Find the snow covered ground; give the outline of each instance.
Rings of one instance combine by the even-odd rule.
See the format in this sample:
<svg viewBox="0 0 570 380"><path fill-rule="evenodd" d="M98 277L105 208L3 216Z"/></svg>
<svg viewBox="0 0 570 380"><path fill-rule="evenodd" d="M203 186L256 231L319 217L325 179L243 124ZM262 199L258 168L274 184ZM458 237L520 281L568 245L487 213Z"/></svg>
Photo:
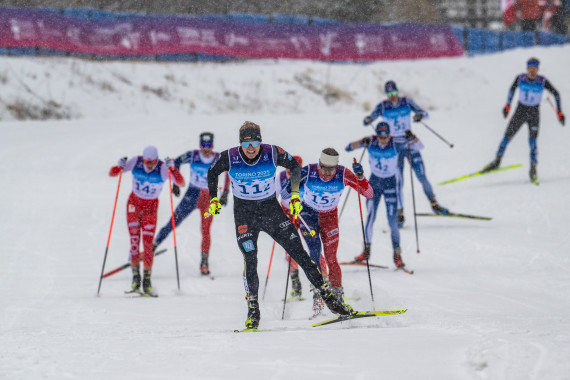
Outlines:
<svg viewBox="0 0 570 380"><path fill-rule="evenodd" d="M500 112L515 74L524 71L526 59L534 54L542 60L541 70L562 93L564 111L570 110L570 46L515 51L482 57L349 65L306 62L255 62L224 64L97 63L70 59L1 58L2 103L46 104L50 99L67 108L71 120L17 122L7 107L0 111L0 174L3 178L0 205L2 240L0 275L0 379L290 379L570 379L570 221L570 179L569 126L561 128L547 102L542 104L538 170L540 187L528 181L528 133L525 126L510 144L502 165L523 163L525 167L438 187L435 183L477 170L493 158L506 124ZM423 157L440 203L453 211L493 217L492 222L438 218L418 218L420 254L416 254L409 170L406 177L406 225L402 233L403 258L414 275L380 269L372 271L373 306L365 268L343 267L343 285L355 309L409 309L404 315L361 320L317 328L310 327L311 301L286 304L285 319L281 320L286 273L283 249L276 248L265 299L261 303L261 334L235 334L232 330L242 327L247 313L241 275L243 263L235 242L232 209L226 207L214 222L210 265L214 280L201 276L198 271L200 238L198 212L192 214L177 231L181 291L177 287L172 238L163 243L168 252L156 258L152 283L161 297L154 299L126 297L123 292L130 284L129 270L104 279L100 296L96 294L118 181L106 175L119 157L138 155L147 144L157 144L161 157L172 156L197 147L199 132L214 131L218 151L237 145L237 130L245 119L260 123L265 142L278 144L309 162L317 161L320 150L330 145L342 151L342 164L349 165L354 155L344 153L344 145L371 132L360 124L367 111L383 98L383 82L394 78L404 95L409 95L432 114L427 123L456 146L451 150L421 124L413 127L426 146ZM122 183L106 267L107 271L127 262L129 244L124 212L132 178L127 173ZM362 244L357 200L353 193L341 221L340 260L349 260L360 252ZM391 247L383 210L376 223L371 262L392 267ZM265 281L272 241L262 234L258 269L262 288ZM167 191L162 192L159 225L169 222L170 205ZM429 205L416 180L415 189L418 212L429 212ZM302 277L304 294L310 299L307 279Z"/></svg>

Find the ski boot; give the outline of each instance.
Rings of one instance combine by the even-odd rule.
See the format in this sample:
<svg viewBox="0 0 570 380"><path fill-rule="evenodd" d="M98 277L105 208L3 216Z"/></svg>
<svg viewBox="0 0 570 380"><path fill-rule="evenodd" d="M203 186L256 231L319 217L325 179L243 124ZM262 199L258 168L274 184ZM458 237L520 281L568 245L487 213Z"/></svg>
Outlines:
<svg viewBox="0 0 570 380"><path fill-rule="evenodd" d="M398 209L397 212L397 225L399 229L403 228L404 222L405 222L405 218L404 214L403 209Z"/></svg>
<svg viewBox="0 0 570 380"><path fill-rule="evenodd" d="M501 157L497 156L496 157L496 158L482 169L482 172L485 172L497 169L498 168L499 168L501 161Z"/></svg>
<svg viewBox="0 0 570 380"><path fill-rule="evenodd" d="M403 261L401 257L401 249L402 248L398 247L394 249L394 252L393 257L396 268L401 268L405 267L405 263Z"/></svg>
<svg viewBox="0 0 570 380"><path fill-rule="evenodd" d="M140 270L139 266L131 266L133 275L132 281L131 288L128 292L127 290L126 293L138 293L140 292L141 280Z"/></svg>
<svg viewBox="0 0 570 380"><path fill-rule="evenodd" d="M209 275L210 273L209 269L208 260L209 254L207 253L203 253L201 254L200 271L202 275Z"/></svg>
<svg viewBox="0 0 570 380"><path fill-rule="evenodd" d="M321 298L323 299L326 305L333 313L346 316L356 313L351 306L342 302L338 300L330 289L324 284L319 290Z"/></svg>
<svg viewBox="0 0 570 380"><path fill-rule="evenodd" d="M341 303L345 302L344 301L344 291L342 286L340 287L331 287L331 290L336 299Z"/></svg>
<svg viewBox="0 0 570 380"><path fill-rule="evenodd" d="M247 296L248 302L248 314L245 323L246 328L258 330L257 329L259 325L260 317L260 311L258 302L256 297L251 297Z"/></svg>
<svg viewBox="0 0 570 380"><path fill-rule="evenodd" d="M158 243L155 241L154 241L152 246L153 254L156 252L156 248L158 247L159 243Z"/></svg>
<svg viewBox="0 0 570 380"><path fill-rule="evenodd" d="M291 279L292 285L291 296L300 299L302 295L302 288L299 276L299 271L298 269L291 271Z"/></svg>
<svg viewBox="0 0 570 380"><path fill-rule="evenodd" d="M311 283L310 287L310 291L313 292L313 304L312 308L313 312L311 319L316 317L321 314L323 310L325 305L324 301L321 296L321 294Z"/></svg>
<svg viewBox="0 0 570 380"><path fill-rule="evenodd" d="M441 215L445 215L449 214L449 210L446 208L440 206L437 202L435 198L431 198L433 199L430 199L432 209L435 214Z"/></svg>
<svg viewBox="0 0 570 380"><path fill-rule="evenodd" d="M531 162L529 174L530 180L531 182L536 184L538 181L537 176L536 163Z"/></svg>
<svg viewBox="0 0 570 380"><path fill-rule="evenodd" d="M354 258L354 261L357 262L361 263L364 262L370 258L370 248L371 244L369 243L365 243L363 252L358 256Z"/></svg>
<svg viewBox="0 0 570 380"><path fill-rule="evenodd" d="M152 286L151 283L151 271L149 270L144 270L143 277L142 286L143 284L143 295L153 297L157 297L157 294L153 292Z"/></svg>

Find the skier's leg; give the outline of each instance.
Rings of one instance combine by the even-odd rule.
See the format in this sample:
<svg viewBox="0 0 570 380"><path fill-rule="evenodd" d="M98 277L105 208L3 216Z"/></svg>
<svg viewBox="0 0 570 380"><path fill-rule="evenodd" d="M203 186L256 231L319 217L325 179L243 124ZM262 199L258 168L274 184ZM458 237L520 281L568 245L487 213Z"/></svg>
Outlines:
<svg viewBox="0 0 570 380"><path fill-rule="evenodd" d="M324 213L320 213L320 222L319 222L321 233L321 237L324 249L324 254L329 270L329 280L332 287L342 287L342 272L337 260L337 253L339 242L339 236L338 216L337 209Z"/></svg>
<svg viewBox="0 0 570 380"><path fill-rule="evenodd" d="M502 158L509 143L514 136L518 131L527 118L526 113L524 108L519 105L516 110L513 116L508 125L504 136L499 146L497 153L497 156L500 160Z"/></svg>
<svg viewBox="0 0 570 380"><path fill-rule="evenodd" d="M397 197L396 182L397 182L395 177L384 179L383 192L385 196L386 213L388 222L391 232L391 240L393 248L400 247L400 238L397 220Z"/></svg>
<svg viewBox="0 0 570 380"><path fill-rule="evenodd" d="M127 225L129 230L130 240L130 256L131 266L138 268L140 264L141 257L140 252L140 239L141 231L140 206L137 201L140 199L132 193L130 194L127 204Z"/></svg>
<svg viewBox="0 0 570 380"><path fill-rule="evenodd" d="M425 171L425 166L421 155L419 151L415 150L411 150L412 166L416 176L422 185L424 193L430 201L434 201L435 199L432 186L427 178Z"/></svg>
<svg viewBox="0 0 570 380"><path fill-rule="evenodd" d="M202 237L201 248L201 252L207 254L209 253L211 242L210 231L212 223L214 218L207 218L201 217L201 229ZM209 193L207 189L204 189L200 191L197 203L197 207L199 208L201 216L208 211L209 207Z"/></svg>
<svg viewBox="0 0 570 380"><path fill-rule="evenodd" d="M199 194L200 194L199 189L193 187L189 187L181 201L178 205L175 210L175 227L178 227L182 222L196 207L197 202ZM172 231L172 221L170 217L169 219L165 224L160 230L156 237L155 242L156 246L157 245L161 244Z"/></svg>

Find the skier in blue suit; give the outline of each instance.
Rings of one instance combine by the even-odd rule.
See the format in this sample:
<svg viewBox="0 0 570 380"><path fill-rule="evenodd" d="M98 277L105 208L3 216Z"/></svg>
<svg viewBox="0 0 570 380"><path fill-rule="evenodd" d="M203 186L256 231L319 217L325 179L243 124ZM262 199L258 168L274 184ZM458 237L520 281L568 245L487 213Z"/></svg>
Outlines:
<svg viewBox="0 0 570 380"><path fill-rule="evenodd" d="M385 91L388 98L377 105L373 112L368 116L366 116L363 122L364 126L370 126L375 119L381 116L385 122L389 124L390 128L390 133L394 141L398 154L398 167L400 174L400 178L398 191L399 195L398 204L398 226L402 227L405 220L403 209L403 198L402 194L404 158L408 159L418 179L422 185L424 192L429 200L433 211L437 214L449 214L448 209L443 207L438 204L431 185L426 176L424 163L420 151L411 146L408 150L408 141L406 137L406 133L411 133L411 113L414 112L413 121L418 122L429 117L428 113L422 109L411 99L404 97L399 97L398 90L395 82L391 80L385 83Z"/></svg>

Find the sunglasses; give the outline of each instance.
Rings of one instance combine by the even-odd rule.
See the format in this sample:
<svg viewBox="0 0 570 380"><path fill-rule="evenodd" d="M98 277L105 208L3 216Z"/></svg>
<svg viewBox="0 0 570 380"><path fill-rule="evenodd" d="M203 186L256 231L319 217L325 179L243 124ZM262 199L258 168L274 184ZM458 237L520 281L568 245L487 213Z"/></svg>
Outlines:
<svg viewBox="0 0 570 380"><path fill-rule="evenodd" d="M382 140L389 139L389 135L378 135L378 138Z"/></svg>
<svg viewBox="0 0 570 380"><path fill-rule="evenodd" d="M244 142L241 142L242 149L243 148L248 148L250 146L255 148L259 146L260 145L260 141L248 141Z"/></svg>
<svg viewBox="0 0 570 380"><path fill-rule="evenodd" d="M333 172L338 168L335 166L330 167L328 166L324 166L320 165L320 169L325 172Z"/></svg>
<svg viewBox="0 0 570 380"><path fill-rule="evenodd" d="M389 91L385 93L389 96L394 96L398 95L398 91L396 90L392 91Z"/></svg>
<svg viewBox="0 0 570 380"><path fill-rule="evenodd" d="M213 144L211 143L202 143L201 146L201 148L212 148L213 146Z"/></svg>
<svg viewBox="0 0 570 380"><path fill-rule="evenodd" d="M152 160L143 160L144 163L148 165L153 165L157 163L159 161L156 159Z"/></svg>

